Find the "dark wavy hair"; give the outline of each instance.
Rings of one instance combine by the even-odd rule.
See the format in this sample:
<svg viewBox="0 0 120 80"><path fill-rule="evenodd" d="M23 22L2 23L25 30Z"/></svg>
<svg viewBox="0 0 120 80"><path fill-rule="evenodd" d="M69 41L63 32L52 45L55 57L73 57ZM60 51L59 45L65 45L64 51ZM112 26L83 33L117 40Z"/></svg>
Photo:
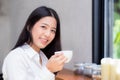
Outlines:
<svg viewBox="0 0 120 80"><path fill-rule="evenodd" d="M41 7L36 8L30 15L27 20L25 25L20 35L16 44L13 49L17 48L17 47L21 46L26 42L32 42L32 37L30 31L33 27L35 23L41 19L42 18L47 16L51 16L55 18L57 22L57 26L56 33L55 37L51 43L43 49L41 49L45 54L46 55L48 59L53 55L55 51L61 50L61 46L60 35L60 22L59 17L55 10L54 10L51 8L49 8L45 6L41 6Z"/></svg>

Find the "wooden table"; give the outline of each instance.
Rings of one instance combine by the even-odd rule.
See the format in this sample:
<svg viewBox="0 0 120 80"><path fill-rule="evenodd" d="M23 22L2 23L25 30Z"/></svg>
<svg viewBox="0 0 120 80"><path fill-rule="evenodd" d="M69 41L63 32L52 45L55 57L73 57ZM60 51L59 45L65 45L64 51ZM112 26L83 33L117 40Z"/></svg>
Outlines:
<svg viewBox="0 0 120 80"><path fill-rule="evenodd" d="M93 79L82 75L78 75L74 74L74 72L72 70L64 69L58 73L55 80L91 80Z"/></svg>

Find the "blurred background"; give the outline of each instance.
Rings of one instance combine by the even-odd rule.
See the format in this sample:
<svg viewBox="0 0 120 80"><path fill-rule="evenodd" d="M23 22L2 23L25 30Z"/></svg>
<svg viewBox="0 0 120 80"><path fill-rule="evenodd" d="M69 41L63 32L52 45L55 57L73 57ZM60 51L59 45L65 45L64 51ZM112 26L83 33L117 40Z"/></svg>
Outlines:
<svg viewBox="0 0 120 80"><path fill-rule="evenodd" d="M61 22L61 31L62 45L62 49L65 50L73 50L74 53L73 56L72 60L63 67L73 70L75 64L79 62L92 62L92 0L16 0L0 0L0 74L2 71L1 72L3 61L5 57L15 44L22 29L30 13L36 8L43 5L50 7L54 9L58 12Z"/></svg>

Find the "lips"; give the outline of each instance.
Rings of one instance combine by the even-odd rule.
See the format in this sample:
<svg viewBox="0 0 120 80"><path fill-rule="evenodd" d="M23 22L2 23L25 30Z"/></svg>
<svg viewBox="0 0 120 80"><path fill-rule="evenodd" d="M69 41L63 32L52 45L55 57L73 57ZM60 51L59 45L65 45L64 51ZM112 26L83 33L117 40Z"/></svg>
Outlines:
<svg viewBox="0 0 120 80"><path fill-rule="evenodd" d="M40 39L41 43L44 45L46 45L48 41L47 39L41 38Z"/></svg>

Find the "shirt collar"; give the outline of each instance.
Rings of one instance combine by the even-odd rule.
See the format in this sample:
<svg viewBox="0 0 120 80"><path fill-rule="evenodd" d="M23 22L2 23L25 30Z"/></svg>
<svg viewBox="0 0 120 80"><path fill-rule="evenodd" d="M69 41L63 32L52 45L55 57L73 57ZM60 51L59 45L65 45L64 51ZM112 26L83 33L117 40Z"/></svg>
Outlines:
<svg viewBox="0 0 120 80"><path fill-rule="evenodd" d="M31 46L26 43L21 47L24 49L26 54L31 58L36 57L34 56L39 56L40 53L36 52Z"/></svg>

